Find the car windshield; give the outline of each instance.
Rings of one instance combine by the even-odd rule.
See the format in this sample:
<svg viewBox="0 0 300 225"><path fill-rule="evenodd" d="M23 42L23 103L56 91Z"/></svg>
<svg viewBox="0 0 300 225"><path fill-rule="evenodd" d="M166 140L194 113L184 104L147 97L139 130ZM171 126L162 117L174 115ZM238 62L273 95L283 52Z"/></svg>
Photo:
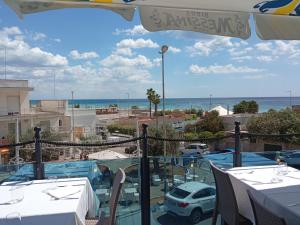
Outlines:
<svg viewBox="0 0 300 225"><path fill-rule="evenodd" d="M197 146L193 145L190 145L186 148L189 149L197 149Z"/></svg>
<svg viewBox="0 0 300 225"><path fill-rule="evenodd" d="M207 145L203 145L199 147L202 149L204 149L208 148Z"/></svg>
<svg viewBox="0 0 300 225"><path fill-rule="evenodd" d="M177 198L183 199L184 198L191 194L190 192L183 190L179 188L177 188L173 189L170 193L171 195Z"/></svg>

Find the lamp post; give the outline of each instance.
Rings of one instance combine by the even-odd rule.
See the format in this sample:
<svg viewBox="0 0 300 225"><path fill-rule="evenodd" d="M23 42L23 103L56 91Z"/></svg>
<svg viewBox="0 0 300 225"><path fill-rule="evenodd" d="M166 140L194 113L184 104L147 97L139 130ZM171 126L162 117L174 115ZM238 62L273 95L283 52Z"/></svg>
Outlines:
<svg viewBox="0 0 300 225"><path fill-rule="evenodd" d="M210 99L210 110L212 107L212 94L209 95Z"/></svg>
<svg viewBox="0 0 300 225"><path fill-rule="evenodd" d="M162 60L162 96L163 110L162 108L163 114L163 138L166 138L166 134L165 117L165 90L164 85L165 87L164 80L164 54L168 51L168 47L167 45L163 45L161 48L161 51L158 53L161 54ZM165 194L167 190L166 167L166 141L163 142L164 160L164 188Z"/></svg>
<svg viewBox="0 0 300 225"><path fill-rule="evenodd" d="M73 143L75 140L74 125L75 125L74 122L74 91L70 92L72 93L72 139Z"/></svg>
<svg viewBox="0 0 300 225"><path fill-rule="evenodd" d="M289 92L289 100L290 108L292 108L292 91L290 90L286 91Z"/></svg>
<svg viewBox="0 0 300 225"><path fill-rule="evenodd" d="M130 94L128 92L124 94L128 95L127 96L128 101L127 102L127 106L128 120L129 118L129 104Z"/></svg>
<svg viewBox="0 0 300 225"><path fill-rule="evenodd" d="M4 51L4 77L6 80L7 70L7 49L5 45L3 49Z"/></svg>

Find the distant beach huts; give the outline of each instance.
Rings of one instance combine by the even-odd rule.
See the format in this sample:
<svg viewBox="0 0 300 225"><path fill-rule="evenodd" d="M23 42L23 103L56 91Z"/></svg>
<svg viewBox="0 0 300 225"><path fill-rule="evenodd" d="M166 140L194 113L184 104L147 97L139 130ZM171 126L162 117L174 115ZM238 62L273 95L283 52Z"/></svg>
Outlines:
<svg viewBox="0 0 300 225"><path fill-rule="evenodd" d="M96 108L96 115L111 114L117 114L119 112L118 107L110 107L108 108Z"/></svg>

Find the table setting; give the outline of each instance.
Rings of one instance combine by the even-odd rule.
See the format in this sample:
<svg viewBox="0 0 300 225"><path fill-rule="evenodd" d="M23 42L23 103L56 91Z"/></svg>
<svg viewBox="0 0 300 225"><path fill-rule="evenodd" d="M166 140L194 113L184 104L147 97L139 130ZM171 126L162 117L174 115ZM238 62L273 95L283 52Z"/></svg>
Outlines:
<svg viewBox="0 0 300 225"><path fill-rule="evenodd" d="M252 212L252 208L248 197L247 190L248 190L259 199L260 203L264 205L274 213L284 218L288 225L300 225L300 171L285 164L279 164L281 165L265 166L238 167L227 170L231 180L236 197L240 213L242 215L254 222L254 216Z"/></svg>
<svg viewBox="0 0 300 225"><path fill-rule="evenodd" d="M54 224L61 225L84 225L86 216L89 217L95 217L96 215L99 203L95 195L87 178L69 178L67 179L38 180L27 182L6 182L0 185L0 224L41 225Z"/></svg>

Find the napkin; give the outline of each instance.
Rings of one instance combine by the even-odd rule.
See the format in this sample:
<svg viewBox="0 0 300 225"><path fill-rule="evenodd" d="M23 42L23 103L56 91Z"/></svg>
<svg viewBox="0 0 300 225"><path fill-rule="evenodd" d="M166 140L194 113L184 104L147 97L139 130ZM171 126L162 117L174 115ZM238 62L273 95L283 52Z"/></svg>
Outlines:
<svg viewBox="0 0 300 225"><path fill-rule="evenodd" d="M71 196L75 194L80 192L82 188L74 186L68 186L64 187L59 187L55 189L51 190L50 190L46 193L53 197L59 199Z"/></svg>

